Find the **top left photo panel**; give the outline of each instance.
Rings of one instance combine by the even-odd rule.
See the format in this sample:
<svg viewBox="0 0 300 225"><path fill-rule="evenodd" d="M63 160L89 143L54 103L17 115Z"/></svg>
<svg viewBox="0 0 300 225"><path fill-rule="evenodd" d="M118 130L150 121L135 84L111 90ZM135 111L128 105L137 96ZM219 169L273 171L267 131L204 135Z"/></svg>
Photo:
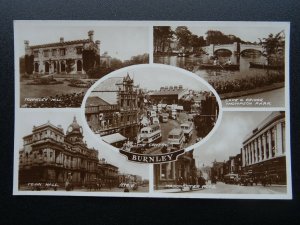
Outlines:
<svg viewBox="0 0 300 225"><path fill-rule="evenodd" d="M132 65L149 63L149 27L136 25L128 27L128 23L113 22L109 23L99 22L71 21L14 21L15 45L15 68L16 90L17 95L16 102L19 102L21 108L79 108L86 92L97 80L115 70Z"/></svg>

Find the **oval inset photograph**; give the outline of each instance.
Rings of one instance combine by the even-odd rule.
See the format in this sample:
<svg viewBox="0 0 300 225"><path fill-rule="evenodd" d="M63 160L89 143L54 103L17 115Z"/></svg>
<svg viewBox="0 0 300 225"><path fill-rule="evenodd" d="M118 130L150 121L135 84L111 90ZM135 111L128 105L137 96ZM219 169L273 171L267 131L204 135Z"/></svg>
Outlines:
<svg viewBox="0 0 300 225"><path fill-rule="evenodd" d="M104 77L94 84L88 92L84 100L85 116L88 125L95 135L99 137L105 142L117 149L132 153L148 155L158 155L183 150L188 151L207 139L218 124L220 119L220 100L215 91L206 81L192 73L184 70L164 65L153 64L151 65L141 65L128 67L114 72Z"/></svg>

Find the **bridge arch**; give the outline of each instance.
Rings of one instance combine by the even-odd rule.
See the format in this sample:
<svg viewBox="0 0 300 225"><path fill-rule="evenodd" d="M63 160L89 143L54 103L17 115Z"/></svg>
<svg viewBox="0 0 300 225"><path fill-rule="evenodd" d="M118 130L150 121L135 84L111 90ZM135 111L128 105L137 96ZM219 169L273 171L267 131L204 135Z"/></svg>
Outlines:
<svg viewBox="0 0 300 225"><path fill-rule="evenodd" d="M263 54L262 50L255 49L249 48L247 49L242 49L244 50L240 51L240 55L242 55L246 53L250 53L248 52L253 53L258 53L262 55Z"/></svg>
<svg viewBox="0 0 300 225"><path fill-rule="evenodd" d="M229 53L231 56L233 54L232 50L227 48L219 48L215 50L214 51L214 55L218 54L216 53L224 52Z"/></svg>

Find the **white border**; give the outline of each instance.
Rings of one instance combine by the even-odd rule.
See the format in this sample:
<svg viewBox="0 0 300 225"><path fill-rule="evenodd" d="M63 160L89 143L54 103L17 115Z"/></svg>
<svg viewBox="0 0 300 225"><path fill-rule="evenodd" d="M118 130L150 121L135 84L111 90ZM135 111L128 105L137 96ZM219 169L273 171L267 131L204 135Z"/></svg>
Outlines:
<svg viewBox="0 0 300 225"><path fill-rule="evenodd" d="M290 22L277 22L237 21L232 22L228 21L83 21L71 20L67 21L53 20L19 20L14 22L15 68L15 129L14 138L15 142L14 149L14 176L13 195L52 196L88 196L123 197L134 197L185 198L240 199L292 199L291 163L290 126L290 107L289 98L290 94L289 87L290 77L289 73L290 31ZM287 183L287 194L225 194L177 193L158 193L153 190L153 166L149 165L149 193L133 193L105 192L64 192L41 191L37 192L31 191L18 191L18 184L19 150L21 146L18 144L21 137L19 135L19 126L21 126L22 116L22 112L38 111L42 113L50 110L62 112L65 111L76 111L81 109L74 108L52 109L46 109L20 108L20 94L19 55L20 57L19 49L23 46L18 46L17 38L19 34L18 31L18 26L25 26L30 23L41 25L58 27L61 26L85 26L89 27L96 26L101 26L118 27L122 26L133 27L138 26L149 27L149 56L150 64L153 64L153 34L152 36L153 26L214 26L218 27L239 26L243 25L243 29L248 26L255 27L277 27L281 26L285 32L285 107L251 108L229 108L223 107L223 111L285 111L286 131L286 161ZM219 104L220 112L223 105ZM218 121L221 121L219 113Z"/></svg>

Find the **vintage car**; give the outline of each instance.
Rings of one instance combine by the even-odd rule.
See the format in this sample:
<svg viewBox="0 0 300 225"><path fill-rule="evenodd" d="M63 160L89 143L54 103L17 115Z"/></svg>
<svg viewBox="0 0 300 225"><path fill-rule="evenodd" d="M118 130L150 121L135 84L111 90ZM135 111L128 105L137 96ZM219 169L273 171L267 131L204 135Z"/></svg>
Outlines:
<svg viewBox="0 0 300 225"><path fill-rule="evenodd" d="M247 174L242 175L240 177L240 182L239 180L240 185L244 185L245 186L250 185L252 186L254 182L253 177Z"/></svg>

